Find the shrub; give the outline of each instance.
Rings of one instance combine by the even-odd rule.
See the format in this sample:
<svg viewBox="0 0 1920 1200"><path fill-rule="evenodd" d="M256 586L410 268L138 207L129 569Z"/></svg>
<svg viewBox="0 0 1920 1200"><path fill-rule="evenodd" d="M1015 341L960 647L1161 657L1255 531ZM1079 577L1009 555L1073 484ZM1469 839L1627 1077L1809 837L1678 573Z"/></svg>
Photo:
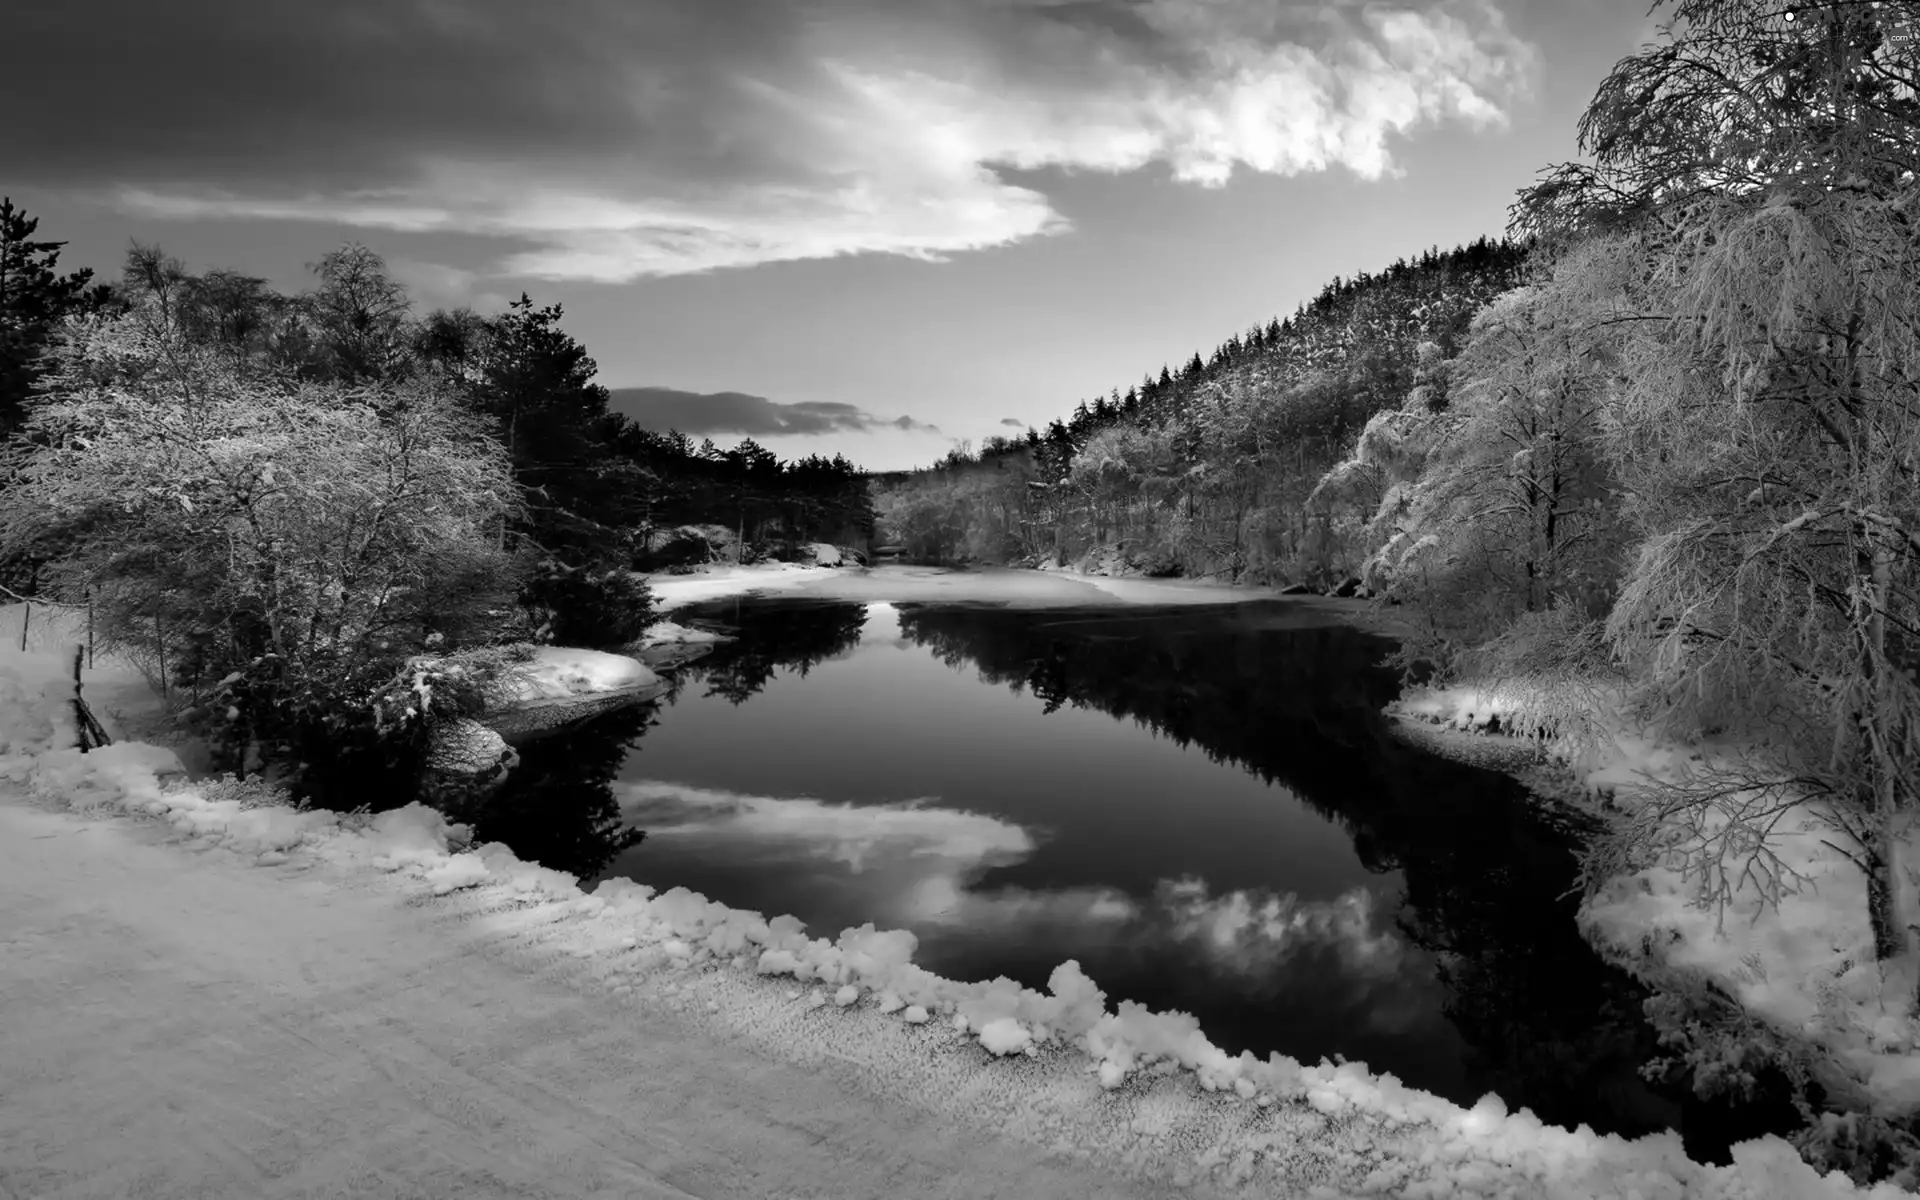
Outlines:
<svg viewBox="0 0 1920 1200"><path fill-rule="evenodd" d="M531 616L536 639L564 644L597 647L623 645L636 640L655 617L651 592L643 581L628 571L612 568L595 571L548 560L537 566L522 592L521 603Z"/></svg>

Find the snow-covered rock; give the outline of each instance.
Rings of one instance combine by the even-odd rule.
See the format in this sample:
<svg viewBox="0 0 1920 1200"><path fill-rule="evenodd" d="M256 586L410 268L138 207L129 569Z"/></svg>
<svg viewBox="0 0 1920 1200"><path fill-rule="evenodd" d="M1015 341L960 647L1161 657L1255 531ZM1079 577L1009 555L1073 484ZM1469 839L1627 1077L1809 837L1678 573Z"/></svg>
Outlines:
<svg viewBox="0 0 1920 1200"><path fill-rule="evenodd" d="M629 656L579 648L538 647L529 662L509 665L491 685L483 722L507 738L564 724L613 708L658 698L668 686L647 664Z"/></svg>

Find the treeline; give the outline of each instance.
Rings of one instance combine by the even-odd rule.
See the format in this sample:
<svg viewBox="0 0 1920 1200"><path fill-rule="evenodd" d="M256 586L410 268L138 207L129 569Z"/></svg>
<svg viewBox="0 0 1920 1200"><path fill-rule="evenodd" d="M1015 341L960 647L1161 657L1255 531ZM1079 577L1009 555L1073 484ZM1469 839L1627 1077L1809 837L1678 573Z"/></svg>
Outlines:
<svg viewBox="0 0 1920 1200"><path fill-rule="evenodd" d="M749 440L730 450L640 429L610 409L592 357L561 327L562 309L521 298L496 317L460 310L419 315L376 253L351 244L313 264L314 286L291 296L236 271L191 272L155 247L134 246L116 283L57 271L61 243L36 239L37 221L0 203L0 425L6 433L0 571L16 594L88 608L98 644L127 651L176 697L187 696L226 767L280 763L306 791L352 793L355 778L420 760L432 721L471 713L487 654L425 677L410 658L541 642L610 647L633 639L651 618L648 593L633 571L659 565L673 526L704 522L744 535L743 554L776 554L813 539L839 540L872 524L862 472L842 458L785 462Z"/></svg>
<svg viewBox="0 0 1920 1200"><path fill-rule="evenodd" d="M916 560L1067 564L1100 561L1157 575L1218 576L1241 582L1332 584L1357 568L1363 552L1338 510L1313 493L1323 474L1344 455L1356 432L1381 410L1398 407L1416 387L1433 405L1445 404L1442 364L1459 349L1475 311L1519 282L1526 272L1528 244L1480 239L1465 247L1397 261L1381 274L1334 280L1290 317L1234 335L1204 358L1197 352L1176 372L1166 366L1127 389L1078 404L1073 413L1019 439L989 438L976 453L959 448L929 471L882 476L876 483L881 538Z"/></svg>

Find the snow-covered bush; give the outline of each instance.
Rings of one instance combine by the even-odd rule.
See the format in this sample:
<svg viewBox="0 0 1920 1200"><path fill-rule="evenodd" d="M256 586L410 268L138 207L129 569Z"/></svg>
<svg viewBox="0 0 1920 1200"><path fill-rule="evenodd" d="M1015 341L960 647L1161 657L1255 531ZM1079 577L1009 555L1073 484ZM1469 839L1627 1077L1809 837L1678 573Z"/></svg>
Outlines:
<svg viewBox="0 0 1920 1200"><path fill-rule="evenodd" d="M1920 1191L1920 1141L1913 1129L1867 1113L1823 1113L1790 1140L1806 1162L1819 1172L1843 1171L1856 1185L1885 1180L1909 1191Z"/></svg>

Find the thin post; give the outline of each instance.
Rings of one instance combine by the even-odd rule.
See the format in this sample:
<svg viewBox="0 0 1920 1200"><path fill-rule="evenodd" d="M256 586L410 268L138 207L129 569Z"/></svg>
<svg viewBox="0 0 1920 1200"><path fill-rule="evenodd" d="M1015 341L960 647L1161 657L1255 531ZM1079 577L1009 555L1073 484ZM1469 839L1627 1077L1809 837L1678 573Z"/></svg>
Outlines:
<svg viewBox="0 0 1920 1200"><path fill-rule="evenodd" d="M73 701L78 749L83 753L88 752L88 731L86 719L86 710L83 699L81 678L83 654L83 648L76 644L73 668L74 690Z"/></svg>
<svg viewBox="0 0 1920 1200"><path fill-rule="evenodd" d="M90 586L87 590L87 642L86 646L87 668L92 669L94 665L94 612L93 599Z"/></svg>
<svg viewBox="0 0 1920 1200"><path fill-rule="evenodd" d="M24 603L23 612L23 622L21 636L20 649L23 654L26 650L27 646L28 626L30 622L31 612L31 601Z"/></svg>
<svg viewBox="0 0 1920 1200"><path fill-rule="evenodd" d="M158 667L163 696L163 702L170 699L166 670L164 638L160 615L157 609L155 615L156 638L158 649Z"/></svg>

